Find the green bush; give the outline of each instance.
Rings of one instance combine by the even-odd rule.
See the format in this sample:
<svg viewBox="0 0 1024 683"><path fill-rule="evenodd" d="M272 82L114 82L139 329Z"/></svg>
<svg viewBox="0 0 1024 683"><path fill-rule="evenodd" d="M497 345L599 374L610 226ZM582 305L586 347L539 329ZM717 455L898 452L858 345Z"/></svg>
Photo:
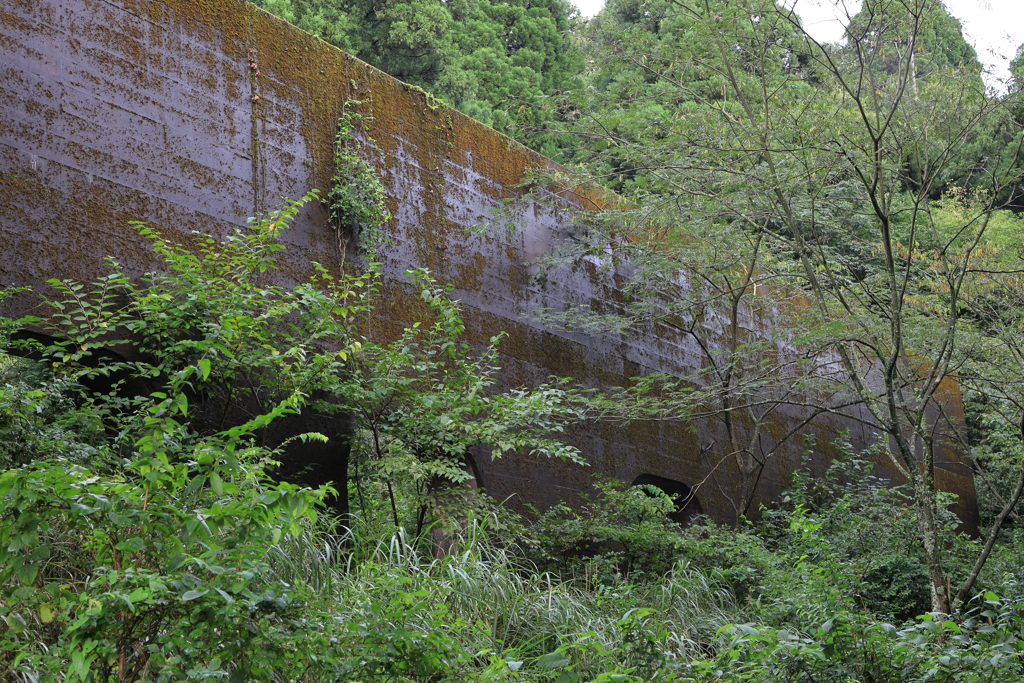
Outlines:
<svg viewBox="0 0 1024 683"><path fill-rule="evenodd" d="M59 452L75 463L96 462L106 437L101 419L88 410L78 410L79 403L87 399L87 389L72 378L53 374L52 369L38 361L0 354L0 469L23 465Z"/></svg>
<svg viewBox="0 0 1024 683"><path fill-rule="evenodd" d="M637 683L648 681L1020 681L1024 628L1019 606L1019 539L1012 532L997 547L981 584L1006 592L1007 600L986 592L963 615L918 615L926 603L913 521L902 492L872 478L868 458L848 452L821 480L798 473L786 502L759 522L729 529L706 521L684 529L668 519L676 504L658 490L604 481L579 510L560 505L527 524L459 483L466 475L461 459L469 447L488 442L496 455L519 449L573 459L579 455L552 437L565 422L578 418L571 391L560 385L492 395L498 338L478 353L463 344L460 309L425 271L411 274L424 304L425 319L390 345L359 338L360 321L371 311L376 275L333 276L320 268L312 281L289 290L267 283L283 229L301 204L296 202L222 241L198 237L200 256L146 231L168 267L133 284L119 269L91 286L56 280L53 317L0 323L6 341L20 324L43 327L52 337L9 343L38 361L0 357L0 679L16 681L307 681ZM306 488L272 479L280 453L267 435L289 414L313 408L357 411L353 491L359 500L345 530L320 513L330 488ZM947 533L953 568L973 541ZM142 354L130 362L98 348L117 349L129 339Z"/></svg>
<svg viewBox="0 0 1024 683"><path fill-rule="evenodd" d="M557 386L492 394L497 338L479 355L458 339L464 329L458 307L424 270L411 280L424 301L427 320L412 326L393 344L376 344L357 335L376 291L376 273L335 276L315 264L312 280L289 289L268 281L282 246L279 237L308 196L220 239L197 236L195 253L139 225L166 267L135 282L119 268L91 285L52 279L51 316L0 322L2 344L43 363L4 358L0 432L7 438L0 455L0 678L7 680L125 681L224 680L459 680L471 658L463 644L473 628L437 609L405 577L376 573L368 539L351 546L326 530L312 535L330 487L307 488L271 479L283 451L272 447L281 421L302 410L359 411L356 421L378 445L368 466L389 493L407 494L397 502L414 511L444 508L443 496L426 498L438 476L460 482L465 449L482 442L492 443L496 456L514 448L576 459L576 452L551 436L576 415ZM302 567L283 575L281 547L301 548L305 540L334 550L313 581ZM351 589L345 570L360 557L372 577L372 589L362 598L315 588ZM41 329L47 336L11 335L19 327ZM392 487L393 482L425 484L427 491ZM307 433L292 439L327 441L323 434Z"/></svg>
<svg viewBox="0 0 1024 683"><path fill-rule="evenodd" d="M529 560L541 568L568 577L576 576L586 581L613 583L623 578L632 582L657 580L682 562L694 569L709 572L730 588L736 598L744 600L754 593L758 582L778 563L757 536L741 529L727 529L707 520L684 529L668 517L675 508L675 502L655 487L631 487L619 482L598 479L596 490L578 510L561 504L545 511L519 540L519 546Z"/></svg>
<svg viewBox="0 0 1024 683"><path fill-rule="evenodd" d="M843 568L843 576L834 576L842 589L858 606L883 619L905 622L927 611L930 606L928 579L923 552L920 547L916 519L905 490L873 475L873 462L881 455L879 446L857 454L846 439L837 442L842 456L831 464L822 478L810 476L810 464L794 473L792 488L784 494L782 505L766 512L763 531L768 547L780 554L796 557L806 553L813 561L833 555ZM947 511L942 521L946 534L954 543L944 551L949 565L956 572L965 573L967 552L962 548L974 542L954 532L959 521ZM817 525L815 546L808 548L792 530L793 521L804 517ZM804 602L802 597L794 600L794 604Z"/></svg>
<svg viewBox="0 0 1024 683"><path fill-rule="evenodd" d="M595 495L584 495L584 504L576 510L561 503L538 515L537 520L520 540L520 545L529 560L541 568L569 576L585 563L596 581L614 582L618 576L658 575L668 571L678 559L681 543L679 527L667 517L674 508L674 502L659 491L648 491L609 480L597 480Z"/></svg>
<svg viewBox="0 0 1024 683"><path fill-rule="evenodd" d="M898 622L904 622L928 611L930 606L927 568L918 557L896 556L874 558L867 566L863 578L860 596L865 607L874 614L889 615Z"/></svg>
<svg viewBox="0 0 1024 683"><path fill-rule="evenodd" d="M310 667L310 652L296 645L330 632L328 615L304 609L309 591L268 577L266 557L272 546L316 517L316 509L328 492L272 481L267 474L276 454L256 440L273 424L306 403L302 390L340 367L335 354L312 351L328 331L344 349L351 339L341 309L361 296L320 270L318 284L287 290L259 283L280 247L277 237L302 202L292 202L246 231L237 231L222 242L200 237L198 257L144 229L169 268L134 285L118 270L90 286L60 281L50 282L61 297L51 302L52 317L18 321L51 331L56 341L23 339L14 346L45 360L47 369L33 387L8 382L4 399L11 445L35 445L29 462L0 473L0 614L4 621L0 661L5 678L81 681L270 679L274 672ZM224 428L212 428L208 405L219 398L221 406L246 406ZM146 360L128 362L96 349L118 347L130 334ZM247 391L261 394L233 402L229 397ZM148 394L132 394L128 387L148 386ZM83 453L81 434L92 439Z"/></svg>

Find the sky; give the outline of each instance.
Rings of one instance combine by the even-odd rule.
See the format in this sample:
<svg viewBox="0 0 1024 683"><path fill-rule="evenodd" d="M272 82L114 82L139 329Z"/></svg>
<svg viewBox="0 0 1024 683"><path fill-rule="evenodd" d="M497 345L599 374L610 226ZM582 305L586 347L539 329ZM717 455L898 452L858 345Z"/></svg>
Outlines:
<svg viewBox="0 0 1024 683"><path fill-rule="evenodd" d="M988 67L991 73L989 80L990 85L998 86L998 80L1008 76L1008 63L1014 57L1017 47L1024 42L1024 0L945 0L945 4L950 13L961 21L965 37L975 47L980 61ZM839 19L847 12L852 16L859 8L861 0L789 0L795 7L809 33L816 39L823 42L838 41L841 37L844 23ZM604 6L604 0L571 0L581 11L584 16L593 16Z"/></svg>

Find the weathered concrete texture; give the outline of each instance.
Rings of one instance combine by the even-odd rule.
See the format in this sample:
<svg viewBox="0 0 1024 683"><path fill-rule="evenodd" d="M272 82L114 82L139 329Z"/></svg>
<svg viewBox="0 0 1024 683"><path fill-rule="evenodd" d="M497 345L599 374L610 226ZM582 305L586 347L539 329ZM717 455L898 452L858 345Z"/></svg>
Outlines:
<svg viewBox="0 0 1024 683"><path fill-rule="evenodd" d="M385 251L386 292L373 332L387 337L412 320L419 306L400 273L409 267L426 266L454 286L465 307L469 338L481 344L503 329L503 386L531 385L555 374L575 377L593 386L610 386L652 370L680 374L701 364L696 348L683 334L665 327L640 340L549 331L526 317L537 308L575 302L613 310L619 299L613 275L591 268L554 270L541 282L531 281L528 260L550 247L558 231L559 217L534 207L510 238L470 236L463 229L480 222L503 197L516 196L515 186L526 169L551 166L550 161L336 49L238 0L1 0L0 5L0 208L5 218L0 231L0 282L43 290L45 279L56 276L86 280L104 272L103 258L109 255L139 274L157 263L128 221L141 220L186 244L194 231L217 234L286 197L297 197L314 187L326 192L331 176L336 121L345 100L365 100L359 112L372 118L365 132L377 140L393 215L392 242ZM591 463L591 468L523 457L476 458L482 484L500 499L512 495L542 507L562 499L574 501L596 472L628 481L647 474L701 487L697 493L702 509L722 521L732 520L739 475L730 460L714 471L700 448L726 442L720 425L706 419L696 423L578 426L569 435ZM294 281L305 278L313 261L337 270L340 257L322 207L308 204L295 229L286 235L284 275ZM977 521L971 472L952 446L942 453L940 483L960 495L959 511L970 527ZM758 488L758 501L776 497L801 459L803 442L798 438L769 461ZM817 421L806 430L819 444L814 466L824 472L836 429L849 426L856 444L870 440L870 431L856 422ZM30 310L38 299L27 294L7 304L7 315ZM958 395L952 388L946 404L954 419L963 419ZM784 411L780 429L800 416Z"/></svg>

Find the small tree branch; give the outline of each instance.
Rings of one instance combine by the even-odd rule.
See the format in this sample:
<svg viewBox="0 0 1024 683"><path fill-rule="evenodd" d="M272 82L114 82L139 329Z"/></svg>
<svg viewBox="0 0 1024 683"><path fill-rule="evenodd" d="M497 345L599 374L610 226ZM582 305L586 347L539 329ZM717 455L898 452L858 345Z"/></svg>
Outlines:
<svg viewBox="0 0 1024 683"><path fill-rule="evenodd" d="M952 606L954 611L967 599L990 554L1004 522L1016 506L1024 492L1024 459L1022 459L1021 468L1014 491L995 520L984 547L975 563L970 574L959 590ZM1022 418L1021 428L1021 437L1024 441L1024 418Z"/></svg>

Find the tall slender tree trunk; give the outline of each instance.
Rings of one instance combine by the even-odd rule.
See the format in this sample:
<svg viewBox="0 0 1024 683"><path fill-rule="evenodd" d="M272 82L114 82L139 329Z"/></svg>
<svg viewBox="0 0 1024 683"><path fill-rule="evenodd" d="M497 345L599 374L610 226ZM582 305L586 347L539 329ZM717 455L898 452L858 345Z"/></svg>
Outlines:
<svg viewBox="0 0 1024 683"><path fill-rule="evenodd" d="M947 578L943 570L936 514L936 495L933 487L927 485L926 477L915 474L913 483L918 524L926 559L926 563L929 576L932 611L950 614L950 600Z"/></svg>

